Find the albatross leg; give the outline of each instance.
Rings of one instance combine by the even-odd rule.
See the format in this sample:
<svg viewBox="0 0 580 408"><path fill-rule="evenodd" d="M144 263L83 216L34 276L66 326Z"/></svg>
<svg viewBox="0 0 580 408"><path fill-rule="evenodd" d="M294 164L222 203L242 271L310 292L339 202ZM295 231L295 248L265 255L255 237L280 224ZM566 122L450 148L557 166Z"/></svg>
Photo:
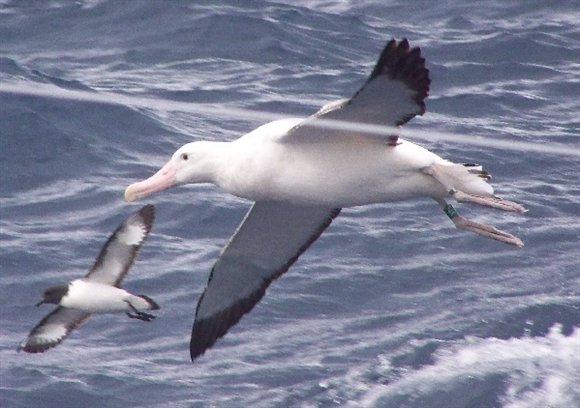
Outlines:
<svg viewBox="0 0 580 408"><path fill-rule="evenodd" d="M456 228L463 230L470 231L486 237L519 247L523 247L523 243L520 239L509 233L498 229L492 226L477 223L459 215L453 206L442 199L438 199L437 201L442 207L445 213L451 220L454 224Z"/></svg>
<svg viewBox="0 0 580 408"><path fill-rule="evenodd" d="M518 212L522 213L527 212L526 208L520 204L494 196L489 197L470 194L457 190L453 190L449 193L459 202L470 202L485 206L486 206L512 212Z"/></svg>

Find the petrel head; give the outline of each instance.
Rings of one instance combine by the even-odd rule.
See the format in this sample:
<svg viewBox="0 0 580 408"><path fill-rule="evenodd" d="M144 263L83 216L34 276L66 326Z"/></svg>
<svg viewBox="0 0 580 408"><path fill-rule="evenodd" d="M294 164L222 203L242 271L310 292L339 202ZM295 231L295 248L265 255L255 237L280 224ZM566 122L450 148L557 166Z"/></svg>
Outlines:
<svg viewBox="0 0 580 408"><path fill-rule="evenodd" d="M37 307L44 303L59 304L62 298L67 294L69 286L67 285L61 285L55 286L46 289L41 300L36 304Z"/></svg>

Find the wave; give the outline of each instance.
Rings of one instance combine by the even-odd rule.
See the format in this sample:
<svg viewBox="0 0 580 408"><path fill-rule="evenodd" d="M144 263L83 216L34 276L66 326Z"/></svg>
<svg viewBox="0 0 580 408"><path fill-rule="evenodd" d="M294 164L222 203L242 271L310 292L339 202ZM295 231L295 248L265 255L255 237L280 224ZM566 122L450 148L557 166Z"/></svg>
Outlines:
<svg viewBox="0 0 580 408"><path fill-rule="evenodd" d="M388 383L370 387L358 401L350 403L349 407L393 406L409 408L435 406L454 408L477 406L500 406L504 408L568 408L577 405L580 400L580 391L577 386L580 381L580 328L576 328L569 336L562 334L562 325L555 324L545 337L527 337L506 339L470 337L435 352L433 362Z"/></svg>

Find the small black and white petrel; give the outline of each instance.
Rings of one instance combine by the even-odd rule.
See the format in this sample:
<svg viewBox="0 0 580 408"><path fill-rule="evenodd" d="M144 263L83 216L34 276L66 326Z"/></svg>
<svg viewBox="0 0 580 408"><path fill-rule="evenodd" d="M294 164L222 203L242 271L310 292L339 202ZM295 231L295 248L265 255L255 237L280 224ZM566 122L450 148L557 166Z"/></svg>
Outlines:
<svg viewBox="0 0 580 408"><path fill-rule="evenodd" d="M41 353L59 344L70 332L81 324L93 313L114 313L125 312L129 317L150 322L155 316L144 311L160 309L158 304L146 295L134 295L119 287L121 282L129 270L141 246L151 229L154 220L155 210L153 205L146 205L126 219L109 238L101 250L94 265L88 274L67 284L48 288L36 306L46 303L59 305L35 326L25 341L19 346L18 351L22 350L31 353Z"/></svg>

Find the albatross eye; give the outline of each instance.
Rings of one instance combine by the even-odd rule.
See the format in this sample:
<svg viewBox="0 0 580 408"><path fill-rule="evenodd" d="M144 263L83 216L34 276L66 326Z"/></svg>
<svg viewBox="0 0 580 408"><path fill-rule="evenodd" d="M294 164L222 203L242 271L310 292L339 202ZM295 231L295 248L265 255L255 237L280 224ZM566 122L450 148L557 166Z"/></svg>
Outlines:
<svg viewBox="0 0 580 408"><path fill-rule="evenodd" d="M189 160L188 159L188 154L186 153L182 153L181 155L181 159L185 161Z"/></svg>

